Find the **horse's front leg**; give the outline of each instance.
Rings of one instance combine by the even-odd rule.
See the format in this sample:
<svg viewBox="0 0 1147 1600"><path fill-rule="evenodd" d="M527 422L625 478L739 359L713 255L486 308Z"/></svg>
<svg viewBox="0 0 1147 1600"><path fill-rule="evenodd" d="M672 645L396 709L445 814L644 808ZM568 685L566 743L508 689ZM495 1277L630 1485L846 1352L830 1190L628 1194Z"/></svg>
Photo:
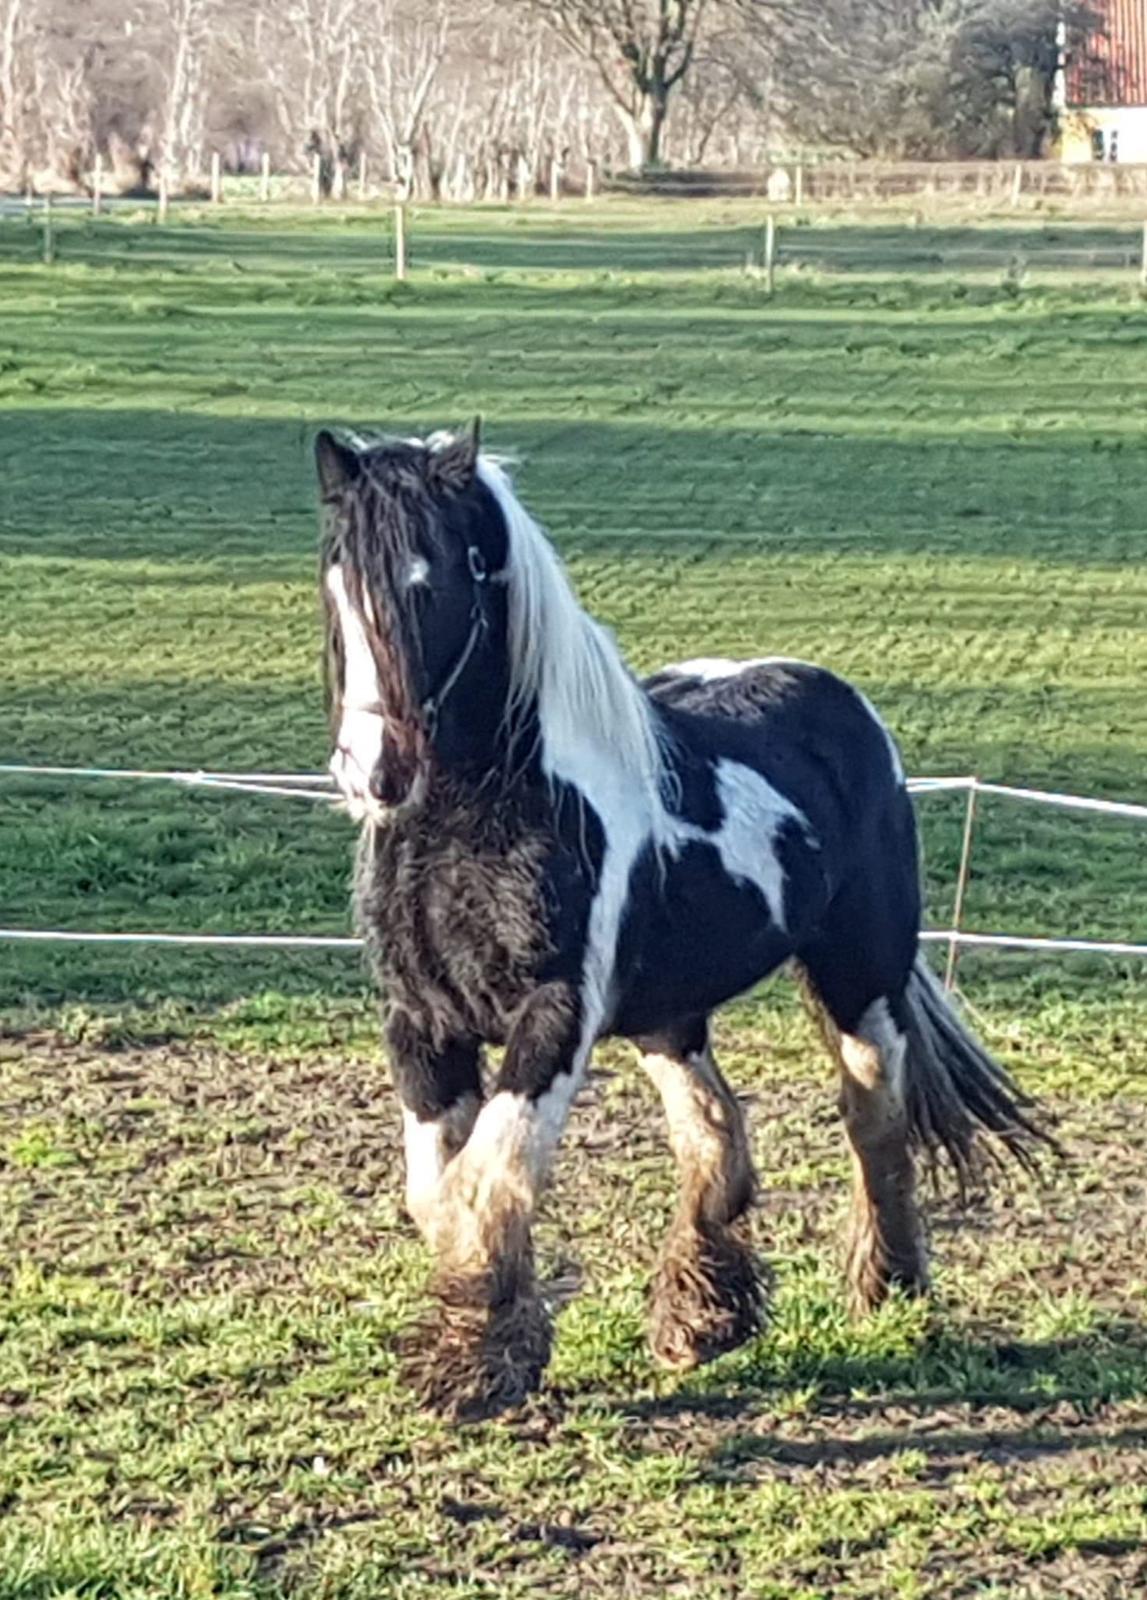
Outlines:
<svg viewBox="0 0 1147 1600"><path fill-rule="evenodd" d="M402 1105L407 1209L425 1238L431 1235L443 1171L468 1139L482 1104L481 1051L477 1040L462 1037L438 1045L406 1010L397 1007L389 1016L386 1028L386 1041L393 1079Z"/></svg>
<svg viewBox="0 0 1147 1600"><path fill-rule="evenodd" d="M407 1372L417 1388L435 1405L459 1415L488 1414L519 1402L539 1384L552 1343L550 1319L536 1283L531 1224L555 1149L588 1059L594 1030L576 993L565 983L551 983L538 989L524 1005L508 1038L504 1062L491 1095L474 1122L468 1141L445 1169L426 1217L425 1232L436 1254L433 1309L408 1342Z"/></svg>

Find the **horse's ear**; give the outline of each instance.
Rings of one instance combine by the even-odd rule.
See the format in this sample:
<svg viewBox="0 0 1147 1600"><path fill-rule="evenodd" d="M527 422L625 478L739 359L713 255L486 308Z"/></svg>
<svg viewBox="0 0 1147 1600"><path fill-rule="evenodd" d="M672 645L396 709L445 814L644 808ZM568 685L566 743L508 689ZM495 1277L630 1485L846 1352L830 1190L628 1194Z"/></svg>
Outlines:
<svg viewBox="0 0 1147 1600"><path fill-rule="evenodd" d="M315 438L315 455L321 498L326 501L337 497L356 481L361 471L361 459L355 450L338 439L329 431L322 429Z"/></svg>
<svg viewBox="0 0 1147 1600"><path fill-rule="evenodd" d="M475 476L480 448L481 422L476 416L470 428L452 438L444 447L434 453L432 460L434 473L440 482L456 492L462 492L469 488Z"/></svg>

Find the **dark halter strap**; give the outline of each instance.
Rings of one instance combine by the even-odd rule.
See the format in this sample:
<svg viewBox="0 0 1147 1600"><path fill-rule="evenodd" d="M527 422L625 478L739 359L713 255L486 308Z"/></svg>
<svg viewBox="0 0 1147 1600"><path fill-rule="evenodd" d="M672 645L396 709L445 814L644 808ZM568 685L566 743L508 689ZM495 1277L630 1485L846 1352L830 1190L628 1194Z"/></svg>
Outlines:
<svg viewBox="0 0 1147 1600"><path fill-rule="evenodd" d="M476 545L469 545L467 556L472 585L471 625L467 638L458 657L437 689L421 703L421 712L428 735L433 740L442 707L456 686L475 651L488 632L489 624L484 604L485 586L490 578L482 553Z"/></svg>

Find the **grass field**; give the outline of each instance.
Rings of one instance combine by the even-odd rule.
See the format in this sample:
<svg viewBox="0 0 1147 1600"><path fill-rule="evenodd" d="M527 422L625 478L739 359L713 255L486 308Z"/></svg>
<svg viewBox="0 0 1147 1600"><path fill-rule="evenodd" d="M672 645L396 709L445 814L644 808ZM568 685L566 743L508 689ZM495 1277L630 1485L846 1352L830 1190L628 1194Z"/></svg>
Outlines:
<svg viewBox="0 0 1147 1600"><path fill-rule="evenodd" d="M564 1307L550 1388L519 1417L455 1432L414 1411L394 1372L394 1332L416 1308L424 1261L399 1205L396 1113L374 1042L373 1006L354 958L0 947L0 1600L574 1594L814 1597L1139 1594L1147 1582L1147 1274L1144 1263L1147 984L1134 962L965 955L961 983L988 1038L1062 1113L1073 1163L1043 1191L1024 1184L978 1204L967 1227L937 1206L938 1306L895 1305L863 1324L845 1320L836 1264L847 1172L825 1068L783 983L734 1007L722 1025L723 1056L750 1105L765 1193L757 1233L778 1268L775 1322L760 1342L689 1380L658 1376L642 1347L642 1294L670 1204L670 1173L651 1100L611 1047L571 1129L542 1246ZM683 655L781 653L815 658L854 678L890 718L911 767L1143 800L1147 733L1147 311L1129 266L1137 231L1116 221L907 225L834 218L785 231L777 296L742 270L761 220L747 206L612 204L566 211L417 213L410 282L391 281L385 229L368 215L190 214L164 229L133 218L62 222L54 268L22 219L0 221L2 761L304 770L324 765L309 434L320 420L423 430L482 414L491 446L519 452L522 492L561 544L580 592L642 670ZM345 932L350 827L299 802L13 779L0 790L0 926ZM1147 940L1147 855L1142 828L984 802L965 921L973 928ZM931 920L946 922L959 847L962 800L922 799Z"/></svg>

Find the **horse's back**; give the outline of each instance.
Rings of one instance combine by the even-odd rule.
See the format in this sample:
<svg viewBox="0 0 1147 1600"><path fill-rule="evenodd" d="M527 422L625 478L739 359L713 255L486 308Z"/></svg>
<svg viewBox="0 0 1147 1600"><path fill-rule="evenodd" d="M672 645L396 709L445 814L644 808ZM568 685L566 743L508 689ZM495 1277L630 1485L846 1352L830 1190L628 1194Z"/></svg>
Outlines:
<svg viewBox="0 0 1147 1600"><path fill-rule="evenodd" d="M645 688L659 707L679 743L703 759L731 758L751 766L810 817L820 832L835 818L853 825L885 810L895 796L904 792L904 771L897 747L887 727L863 693L827 668L783 657L741 662L704 658L663 669L645 681Z"/></svg>

